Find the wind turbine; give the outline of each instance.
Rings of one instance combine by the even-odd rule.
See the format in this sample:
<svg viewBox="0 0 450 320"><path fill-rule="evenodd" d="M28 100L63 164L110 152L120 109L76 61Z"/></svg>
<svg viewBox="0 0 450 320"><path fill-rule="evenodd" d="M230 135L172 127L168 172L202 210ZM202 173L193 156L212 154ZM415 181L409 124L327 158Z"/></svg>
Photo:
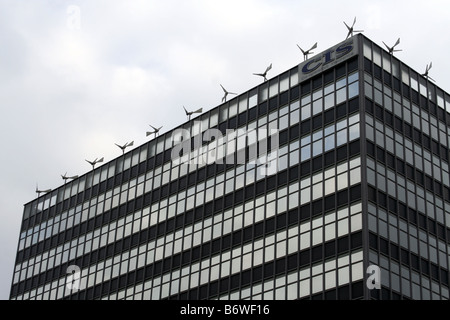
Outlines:
<svg viewBox="0 0 450 320"><path fill-rule="evenodd" d="M222 88L224 92L224 97L222 99L222 103L225 102L226 102L226 98L228 94L238 95L236 94L238 93L228 92L220 83L220 85Z"/></svg>
<svg viewBox="0 0 450 320"><path fill-rule="evenodd" d="M432 63L431 61L429 65L427 64L425 73L421 75L428 79L434 81L435 81L435 80L431 78L428 74L429 71L432 67Z"/></svg>
<svg viewBox="0 0 450 320"><path fill-rule="evenodd" d="M61 175L62 179L65 181L67 181L69 179L73 180L79 177L77 176L79 175L69 177L67 176L67 172L63 175Z"/></svg>
<svg viewBox="0 0 450 320"><path fill-rule="evenodd" d="M183 109L184 109L187 116L188 116L188 120L190 120L192 114L197 113L202 113L202 108L199 109L195 111L187 111L185 107L183 105Z"/></svg>
<svg viewBox="0 0 450 320"><path fill-rule="evenodd" d="M313 50L317 48L317 41L309 50L305 51L297 44L297 46L302 52L304 56L304 60L307 60L308 58L308 54L312 54L314 53L310 51Z"/></svg>
<svg viewBox="0 0 450 320"><path fill-rule="evenodd" d="M402 51L401 49L397 49L396 51L395 47L400 43L400 38L398 38L397 42L393 45L395 46L389 47L383 40L383 43L386 47L391 55L392 55L394 51L395 52Z"/></svg>
<svg viewBox="0 0 450 320"><path fill-rule="evenodd" d="M356 17L355 17L353 22L352 27L349 27L344 21L344 23L348 30L348 33L346 38L347 40L350 35L353 36L353 32L363 32L363 30L354 30L354 26L356 22Z"/></svg>
<svg viewBox="0 0 450 320"><path fill-rule="evenodd" d="M268 71L272 68L272 62L266 69L264 73L253 73L253 75L255 75L262 76L264 79L264 81L268 81L267 80L266 76Z"/></svg>
<svg viewBox="0 0 450 320"><path fill-rule="evenodd" d="M149 136L151 134L155 134L155 138L158 133L159 135L159 132L162 127L162 126L158 128L152 127L154 126L148 125L152 128L153 128L154 131L148 132L147 131L146 136Z"/></svg>
<svg viewBox="0 0 450 320"><path fill-rule="evenodd" d="M36 193L38 194L38 198L42 192L43 193L45 194L48 193L52 191L51 189L44 190L40 190L39 191L38 186L36 183Z"/></svg>
<svg viewBox="0 0 450 320"><path fill-rule="evenodd" d="M118 145L116 142L115 145L118 146L121 150L122 148L123 155L124 153L126 148L132 146L133 146L134 142L134 141L129 142L131 143L125 143L127 144L120 146L122 145Z"/></svg>
<svg viewBox="0 0 450 320"><path fill-rule="evenodd" d="M99 163L103 162L104 160L103 156L101 159L96 158L96 159L92 161L86 160L84 161L86 161L92 165L93 169L94 169L96 164Z"/></svg>

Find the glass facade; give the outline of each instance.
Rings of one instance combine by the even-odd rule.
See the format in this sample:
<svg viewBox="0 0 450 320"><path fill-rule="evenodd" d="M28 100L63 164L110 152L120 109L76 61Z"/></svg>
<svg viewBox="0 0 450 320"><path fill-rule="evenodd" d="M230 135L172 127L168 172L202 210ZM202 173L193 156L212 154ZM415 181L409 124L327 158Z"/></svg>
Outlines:
<svg viewBox="0 0 450 320"><path fill-rule="evenodd" d="M281 299L448 299L450 234L450 189L448 158L450 115L450 97L364 37L359 35L319 55L293 68L180 126L190 133L189 148L175 162L172 156L177 130L162 135L25 205L10 299ZM207 143L196 143L208 129L216 129L224 135L233 129L232 141L248 141L244 148L229 144L230 136ZM373 263L381 269L381 290L368 290L366 269ZM267 137L269 148L261 148L261 141L247 132L278 130L278 147ZM76 290L69 284L68 266L79 267ZM313 64L318 69L308 78L304 77ZM277 169L269 174L264 170L269 162ZM225 161L208 161L211 154ZM185 164L194 159L207 160Z"/></svg>
<svg viewBox="0 0 450 320"><path fill-rule="evenodd" d="M367 160L368 212L369 262L380 266L382 290L370 292L372 297L380 299L449 299L450 227L449 135L450 131L450 96L416 72L382 50L376 45L365 38L363 47L364 61L365 132L367 141Z"/></svg>

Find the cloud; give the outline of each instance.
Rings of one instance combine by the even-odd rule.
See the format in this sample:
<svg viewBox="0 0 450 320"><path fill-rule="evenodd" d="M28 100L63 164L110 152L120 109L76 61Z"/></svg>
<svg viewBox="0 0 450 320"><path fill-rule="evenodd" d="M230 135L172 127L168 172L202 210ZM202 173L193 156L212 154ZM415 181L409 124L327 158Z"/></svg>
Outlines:
<svg viewBox="0 0 450 320"><path fill-rule="evenodd" d="M365 11L367 16L366 23L367 29L372 30L377 30L381 29L382 25L382 10L379 6L375 5L369 5L366 9Z"/></svg>

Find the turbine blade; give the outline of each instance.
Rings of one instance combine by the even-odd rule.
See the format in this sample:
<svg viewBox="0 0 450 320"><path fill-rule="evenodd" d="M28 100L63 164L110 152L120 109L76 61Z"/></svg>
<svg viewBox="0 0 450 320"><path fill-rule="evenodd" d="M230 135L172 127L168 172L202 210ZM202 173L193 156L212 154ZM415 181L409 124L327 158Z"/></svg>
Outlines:
<svg viewBox="0 0 450 320"><path fill-rule="evenodd" d="M188 115L188 112L184 106L183 107L184 111L185 109L186 115Z"/></svg>
<svg viewBox="0 0 450 320"><path fill-rule="evenodd" d="M267 73L270 69L271 71L272 65L272 63L267 67L266 72Z"/></svg>
<svg viewBox="0 0 450 320"><path fill-rule="evenodd" d="M353 28L356 22L356 17L355 15L354 21L352 27Z"/></svg>
<svg viewBox="0 0 450 320"><path fill-rule="evenodd" d="M158 130L156 128L151 125L148 125L155 130Z"/></svg>
<svg viewBox="0 0 450 320"><path fill-rule="evenodd" d="M149 136L151 133L152 132L146 132L146 136Z"/></svg>
<svg viewBox="0 0 450 320"><path fill-rule="evenodd" d="M297 46L301 51L304 55L306 54L304 50L297 44Z"/></svg>
<svg viewBox="0 0 450 320"><path fill-rule="evenodd" d="M199 109L193 112L194 113L201 113L202 112L202 108Z"/></svg>
<svg viewBox="0 0 450 320"><path fill-rule="evenodd" d="M391 49L384 41L382 41L384 45L385 45L389 52Z"/></svg>
<svg viewBox="0 0 450 320"><path fill-rule="evenodd" d="M134 141L132 141L127 145L129 146L133 146L134 145Z"/></svg>
<svg viewBox="0 0 450 320"><path fill-rule="evenodd" d="M343 22L348 29L349 31L351 29L346 23L345 21Z"/></svg>
<svg viewBox="0 0 450 320"><path fill-rule="evenodd" d="M103 156L101 159L96 162L103 162L104 160Z"/></svg>
<svg viewBox="0 0 450 320"><path fill-rule="evenodd" d="M225 93L227 93L226 89L220 84L221 87Z"/></svg>
<svg viewBox="0 0 450 320"><path fill-rule="evenodd" d="M318 45L317 41L313 46L314 47L310 47L312 48L308 51L310 51L317 48L317 43Z"/></svg>
<svg viewBox="0 0 450 320"><path fill-rule="evenodd" d="M400 39L399 37L397 41L394 46L394 47L398 45L400 43Z"/></svg>

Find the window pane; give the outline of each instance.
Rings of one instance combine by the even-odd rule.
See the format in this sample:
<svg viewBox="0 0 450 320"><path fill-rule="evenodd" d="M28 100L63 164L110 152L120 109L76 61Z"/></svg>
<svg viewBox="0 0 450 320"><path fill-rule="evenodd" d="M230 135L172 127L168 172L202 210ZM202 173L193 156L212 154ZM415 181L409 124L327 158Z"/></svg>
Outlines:
<svg viewBox="0 0 450 320"><path fill-rule="evenodd" d="M344 174L340 174L337 178L338 178L338 190L349 187L348 186L348 184L347 173L342 173Z"/></svg>
<svg viewBox="0 0 450 320"><path fill-rule="evenodd" d="M354 73L348 76L348 83L351 83L358 80L358 72L354 72Z"/></svg>
<svg viewBox="0 0 450 320"><path fill-rule="evenodd" d="M310 187L309 187L302 190L300 196L300 200L301 204L310 202Z"/></svg>
<svg viewBox="0 0 450 320"><path fill-rule="evenodd" d="M298 163L299 161L299 154L298 150L295 151L290 153L290 156L289 165L292 166Z"/></svg>
<svg viewBox="0 0 450 320"><path fill-rule="evenodd" d="M336 83L336 90L341 88L345 86L347 83L347 79L345 78L343 78L339 80Z"/></svg>
<svg viewBox="0 0 450 320"><path fill-rule="evenodd" d="M313 115L317 114L321 112L322 112L322 98L319 99L313 102Z"/></svg>
<svg viewBox="0 0 450 320"><path fill-rule="evenodd" d="M335 134L333 134L331 135L326 137L325 140L325 152L334 148L335 146L334 140L335 138Z"/></svg>
<svg viewBox="0 0 450 320"><path fill-rule="evenodd" d="M301 105L304 106L306 104L311 102L311 95L306 95L308 96L303 97L301 101Z"/></svg>
<svg viewBox="0 0 450 320"><path fill-rule="evenodd" d="M337 134L337 146L344 144L347 142L347 130L346 129L339 131Z"/></svg>
<svg viewBox="0 0 450 320"><path fill-rule="evenodd" d="M327 180L326 179L325 186L325 194L327 195L335 192L335 179L334 177Z"/></svg>
<svg viewBox="0 0 450 320"><path fill-rule="evenodd" d="M330 94L325 97L325 103L324 110L326 110L331 107L334 106L334 92Z"/></svg>
<svg viewBox="0 0 450 320"><path fill-rule="evenodd" d="M320 140L313 143L313 157L317 155L322 153L322 140Z"/></svg>
<svg viewBox="0 0 450 320"><path fill-rule="evenodd" d="M349 141L353 141L351 140L355 139L359 138L360 135L359 130L359 124L354 124L356 125L352 125L349 129Z"/></svg>
<svg viewBox="0 0 450 320"><path fill-rule="evenodd" d="M325 274L325 288L326 290L332 288L336 287L336 271L333 270Z"/></svg>
<svg viewBox="0 0 450 320"><path fill-rule="evenodd" d="M281 130L287 128L289 126L288 119L289 121L288 115L284 116L279 119L279 125L278 130Z"/></svg>
<svg viewBox="0 0 450 320"><path fill-rule="evenodd" d="M350 99L358 95L359 91L358 93L359 89L358 82L356 82L350 85L349 86L349 96L348 98Z"/></svg>
<svg viewBox="0 0 450 320"><path fill-rule="evenodd" d="M284 156L280 157L278 160L278 170L280 171L286 169L288 166L287 160L288 161L287 155Z"/></svg>
<svg viewBox="0 0 450 320"><path fill-rule="evenodd" d="M302 148L301 149L301 161L304 161L310 158L311 156L311 145L308 145Z"/></svg>
<svg viewBox="0 0 450 320"><path fill-rule="evenodd" d="M303 107L302 106L301 113L301 119L303 120L307 119L311 117L311 105L309 104L307 105Z"/></svg>
<svg viewBox="0 0 450 320"><path fill-rule="evenodd" d="M314 141L321 139L323 136L323 131L321 130L317 130L319 131L314 132L312 138L313 142Z"/></svg>
<svg viewBox="0 0 450 320"><path fill-rule="evenodd" d="M345 267L338 270L338 275L339 285L343 285L348 283L349 281L349 274L350 272L349 267Z"/></svg>
<svg viewBox="0 0 450 320"><path fill-rule="evenodd" d="M291 125L292 125L299 122L299 113L300 113L298 109L290 113L290 121Z"/></svg>
<svg viewBox="0 0 450 320"><path fill-rule="evenodd" d="M341 103L346 100L346 89L345 87L337 91L336 103L338 104Z"/></svg>
<svg viewBox="0 0 450 320"><path fill-rule="evenodd" d="M323 185L322 183L318 183L313 186L312 194L313 192L313 200L314 200L323 196Z"/></svg>
<svg viewBox="0 0 450 320"><path fill-rule="evenodd" d="M331 83L331 84L325 87L324 90L324 94L326 95L332 92L333 90L334 92L334 83Z"/></svg>

